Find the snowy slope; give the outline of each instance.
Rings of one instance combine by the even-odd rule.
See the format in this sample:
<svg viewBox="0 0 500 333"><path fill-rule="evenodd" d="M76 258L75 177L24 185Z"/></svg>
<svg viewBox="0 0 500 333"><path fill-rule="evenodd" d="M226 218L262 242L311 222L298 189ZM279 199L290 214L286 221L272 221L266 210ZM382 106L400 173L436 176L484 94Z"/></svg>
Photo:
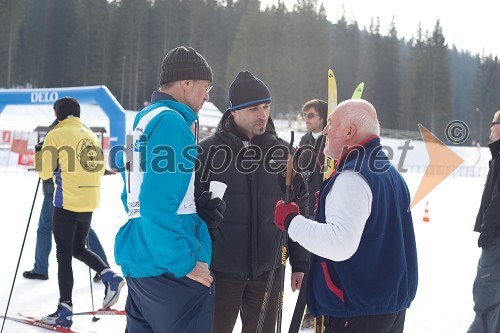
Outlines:
<svg viewBox="0 0 500 333"><path fill-rule="evenodd" d="M477 246L477 236L472 230L484 183L484 177L471 178L452 176L446 180L413 209L413 214L417 239L420 275L419 286L416 299L407 313L406 332L420 333L425 332L465 332L473 317L472 284L480 252ZM0 314L4 313L19 255L37 182L36 174L19 169L0 167L0 252ZM33 262L37 223L42 201L42 193L40 188L33 212L9 310L10 316L20 312L32 315L42 315L54 312L57 302L57 270L54 247L50 259L50 279L46 281L33 281L22 278L22 271L32 269ZM121 177L116 175L103 177L101 208L94 212L93 226L100 238L110 262L113 263L113 248L114 236L126 219L120 200L122 185ZM92 310L89 284L89 272L85 265L74 260L75 283L73 300L75 312ZM90 316L74 317L74 326L94 332L124 332L125 318L118 316L103 316L100 321L93 323ZM289 268L287 274L283 331L287 331L297 293L291 294L289 286ZM5 333L26 332L44 332L45 330L7 321L4 328ZM422 173L404 173L412 194L416 192ZM104 290L103 285L93 283L95 308L100 306ZM425 201L429 202L431 224L422 222ZM124 293L115 308L123 310L127 291L124 287ZM468 161L478 154L473 147L474 151L464 152ZM487 166L487 153L480 163L482 167ZM425 157L425 151L421 157L414 156L416 161ZM238 323L234 332L241 331ZM112 264L112 269L120 269Z"/></svg>

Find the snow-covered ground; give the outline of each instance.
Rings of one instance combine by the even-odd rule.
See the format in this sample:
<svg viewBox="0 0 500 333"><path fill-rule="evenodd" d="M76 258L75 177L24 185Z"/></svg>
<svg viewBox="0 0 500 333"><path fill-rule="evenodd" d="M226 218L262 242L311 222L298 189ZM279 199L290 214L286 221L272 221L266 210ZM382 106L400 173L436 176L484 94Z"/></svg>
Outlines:
<svg viewBox="0 0 500 333"><path fill-rule="evenodd" d="M413 208L414 225L416 233L419 259L419 285L416 299L407 313L405 332L417 333L430 332L442 333L465 332L473 318L472 285L480 252L477 246L477 235L472 230L480 200L485 177L473 177L451 176L444 181L421 202ZM37 174L19 169L0 166L0 268L0 314L4 315L37 183ZM29 227L10 304L9 315L15 315L19 312L31 315L44 315L55 311L58 295L55 244L51 255L48 281L27 280L22 277L22 272L33 268L36 231L43 193L39 189ZM102 243L113 269L120 270L114 265L113 250L114 235L126 219L120 199L122 185L121 176L103 176L101 207L95 211L92 224ZM73 264L75 280L73 299L75 312L92 310L88 268L83 264L74 259ZM102 316L99 322L91 322L91 316L76 316L74 320L74 327L94 332L124 332L125 318L121 316ZM287 331L297 294L290 292L288 280L286 286L283 331ZM43 329L6 321L3 331L7 333L26 332L45 332ZM421 173L404 173L410 188L410 193L414 194L422 177ZM478 154L474 147L459 153L469 165L476 162ZM93 283L95 308L99 308L104 292L102 284ZM487 151L483 147L478 167L487 168ZM429 204L430 223L423 223L422 219L426 200ZM124 287L122 296L114 308L123 309L127 291ZM234 332L239 332L241 328L238 323ZM288 279L290 270L286 270Z"/></svg>

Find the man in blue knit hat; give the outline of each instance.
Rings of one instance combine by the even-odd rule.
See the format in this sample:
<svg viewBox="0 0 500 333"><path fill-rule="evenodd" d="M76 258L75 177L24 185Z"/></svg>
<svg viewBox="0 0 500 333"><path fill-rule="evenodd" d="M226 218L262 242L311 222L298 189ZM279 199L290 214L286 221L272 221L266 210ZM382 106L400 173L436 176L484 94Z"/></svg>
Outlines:
<svg viewBox="0 0 500 333"><path fill-rule="evenodd" d="M288 154L288 143L277 137L270 115L271 111L271 94L264 82L247 71L241 71L234 80L229 90L229 106L222 118L215 133L200 142L199 167L197 171L197 193L201 193L209 188L210 181L215 180L228 184L224 198L227 204L227 208L220 226L211 230L213 241L213 258L211 267L216 279L215 310L213 332L222 333L232 333L239 312L242 322L242 332L255 333L259 319L268 280L272 270L278 267L272 267L281 233L273 226L274 203L284 196L279 182L284 184L283 171ZM292 269L291 281L293 290L300 289L304 271L307 266L307 252L295 242L288 243ZM278 303L278 294L281 275L277 269L274 279L262 332L267 333L275 332ZM302 179L299 174L295 179L295 191L294 199L305 212L307 208L308 198Z"/></svg>

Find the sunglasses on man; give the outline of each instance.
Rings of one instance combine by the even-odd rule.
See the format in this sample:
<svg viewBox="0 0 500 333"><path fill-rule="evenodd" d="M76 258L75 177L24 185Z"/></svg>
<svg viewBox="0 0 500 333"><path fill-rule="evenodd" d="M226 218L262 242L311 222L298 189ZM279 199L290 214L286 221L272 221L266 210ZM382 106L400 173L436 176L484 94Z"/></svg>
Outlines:
<svg viewBox="0 0 500 333"><path fill-rule="evenodd" d="M304 120L308 119L312 119L320 115L313 113L302 113L302 116Z"/></svg>
<svg viewBox="0 0 500 333"><path fill-rule="evenodd" d="M494 121L493 123L492 121L492 126L500 124L500 121Z"/></svg>

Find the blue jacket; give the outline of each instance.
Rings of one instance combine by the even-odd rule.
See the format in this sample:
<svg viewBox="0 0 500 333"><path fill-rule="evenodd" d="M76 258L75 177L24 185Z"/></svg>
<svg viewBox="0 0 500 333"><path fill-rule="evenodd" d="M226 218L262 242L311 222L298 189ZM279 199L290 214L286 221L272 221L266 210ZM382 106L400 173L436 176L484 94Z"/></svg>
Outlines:
<svg viewBox="0 0 500 333"><path fill-rule="evenodd" d="M358 249L350 259L338 262L315 256L307 287L307 305L314 316L327 315L339 318L395 313L409 307L416 294L418 275L416 245L411 214L408 210L410 203L410 196L405 181L391 163L381 148L378 136L364 144L362 148L351 151L345 160L340 162L337 172L323 184L316 219L325 224L325 199L335 182L337 176L344 170L356 170L365 178L373 194L372 210L364 229ZM356 202L351 209L356 209Z"/></svg>
<svg viewBox="0 0 500 333"><path fill-rule="evenodd" d="M196 213L178 214L178 209L186 194L193 174L197 151L195 137L189 128L198 117L188 106L170 99L169 95L156 92L153 96L153 103L138 113L134 122L134 129L142 117L159 107L167 107L171 109L162 112L153 118L144 129L141 156L143 178L139 193L140 209L140 217L132 218L119 230L115 240L115 256L117 264L121 266L124 275L135 278L156 276L166 273L170 273L179 278L188 274L195 266L197 261L205 262L210 266L211 254L211 241L206 224ZM122 198L127 209L126 186ZM123 173L125 182L127 176Z"/></svg>

